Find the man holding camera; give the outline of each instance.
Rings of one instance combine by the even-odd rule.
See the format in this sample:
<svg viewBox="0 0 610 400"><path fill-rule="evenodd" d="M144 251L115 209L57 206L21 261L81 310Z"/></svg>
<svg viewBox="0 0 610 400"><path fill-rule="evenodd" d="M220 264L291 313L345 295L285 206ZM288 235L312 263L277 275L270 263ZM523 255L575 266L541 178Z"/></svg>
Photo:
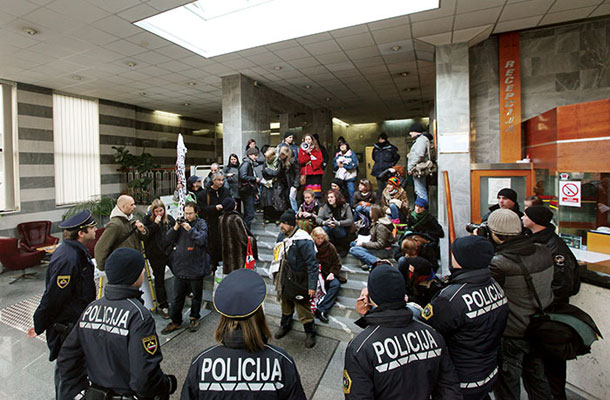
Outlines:
<svg viewBox="0 0 610 400"><path fill-rule="evenodd" d="M553 398L545 375L542 359L535 353L526 336L526 332L532 316L538 311L536 301L528 288L526 279L529 275L543 308L549 307L553 300L553 294L551 286L554 271L551 251L543 245L534 243L533 239L522 234L521 220L515 212L509 209L498 209L490 214L488 221L490 238L495 246L495 254L490 264L490 270L493 278L500 284L508 300L510 311L501 342L500 361L501 368L498 381L494 388L495 399L520 399L520 378L531 400Z"/></svg>

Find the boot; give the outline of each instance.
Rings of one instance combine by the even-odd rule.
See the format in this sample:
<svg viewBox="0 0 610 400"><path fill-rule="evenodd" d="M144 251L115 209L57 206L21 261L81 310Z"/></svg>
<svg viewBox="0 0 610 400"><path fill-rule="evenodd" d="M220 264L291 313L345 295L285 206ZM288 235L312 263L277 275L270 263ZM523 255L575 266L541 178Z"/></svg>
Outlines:
<svg viewBox="0 0 610 400"><path fill-rule="evenodd" d="M316 342L316 334L315 329L314 322L309 322L311 323L304 324L304 330L306 334L305 345L306 348L312 348L315 346Z"/></svg>
<svg viewBox="0 0 610 400"><path fill-rule="evenodd" d="M349 239L350 238L346 237L344 238L335 240L336 244L336 248L339 256L343 258L347 256L349 251Z"/></svg>
<svg viewBox="0 0 610 400"><path fill-rule="evenodd" d="M280 327L275 331L274 338L276 339L280 339L286 335L291 329L292 315L282 315L280 323Z"/></svg>

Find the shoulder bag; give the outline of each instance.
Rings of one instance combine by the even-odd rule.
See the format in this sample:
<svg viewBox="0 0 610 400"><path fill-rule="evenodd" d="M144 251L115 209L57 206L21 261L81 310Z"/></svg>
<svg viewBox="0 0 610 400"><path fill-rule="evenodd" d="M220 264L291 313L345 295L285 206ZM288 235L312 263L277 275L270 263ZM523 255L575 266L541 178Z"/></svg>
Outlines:
<svg viewBox="0 0 610 400"><path fill-rule="evenodd" d="M419 178L427 176L431 176L437 171L437 167L436 162L432 161L430 147L430 142L428 139L427 152L427 160L417 163L414 168L410 171L414 177Z"/></svg>

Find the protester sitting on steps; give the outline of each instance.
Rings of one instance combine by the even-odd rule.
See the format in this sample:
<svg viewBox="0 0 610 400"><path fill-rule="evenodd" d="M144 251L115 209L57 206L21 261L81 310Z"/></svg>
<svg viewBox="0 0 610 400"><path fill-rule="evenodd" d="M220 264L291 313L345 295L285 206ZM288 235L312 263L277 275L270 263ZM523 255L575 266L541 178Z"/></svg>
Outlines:
<svg viewBox="0 0 610 400"><path fill-rule="evenodd" d="M361 269L368 271L372 269L380 259L390 258L392 255L392 251L391 247L394 241L393 231L394 227L391 220L386 215L378 204L371 206L371 219L370 240L365 242L361 242L355 241L351 243L349 253L364 263Z"/></svg>
<svg viewBox="0 0 610 400"><path fill-rule="evenodd" d="M302 229L309 233L316 227L316 219L319 212L320 207L318 202L312 190L308 189L303 192L303 196L304 200L299 209L297 215L297 226Z"/></svg>
<svg viewBox="0 0 610 400"><path fill-rule="evenodd" d="M444 237L443 229L434 216L428 212L428 200L418 197L414 204L414 210L409 215L407 219L407 230L412 232L425 233L434 238L437 242Z"/></svg>
<svg viewBox="0 0 610 400"><path fill-rule="evenodd" d="M350 230L353 224L353 216L350 206L346 203L344 198L341 193L331 189L326 193L326 204L321 208L315 222L326 231L331 241L335 246L339 252L343 258L349 252L348 243Z"/></svg>
<svg viewBox="0 0 610 400"><path fill-rule="evenodd" d="M311 235L316 245L317 252L316 256L321 268L321 272L325 282L326 293L322 299L317 305L315 315L322 323L329 323L328 313L334 304L342 283L348 282L341 274L341 261L333 244L329 242L329 237L321 227L317 227L312 231Z"/></svg>
<svg viewBox="0 0 610 400"><path fill-rule="evenodd" d="M382 193L381 200L381 204L384 209L389 210L392 220L395 225L400 224L401 220L406 219L410 210L406 191L401 187L401 183L399 179L395 177L389 178L386 186Z"/></svg>
<svg viewBox="0 0 610 400"><path fill-rule="evenodd" d="M372 204L378 203L377 194L376 192L371 190L371 182L367 179L360 179L358 186L358 191L354 192L353 201L355 217L359 212L366 216L370 218L370 208Z"/></svg>

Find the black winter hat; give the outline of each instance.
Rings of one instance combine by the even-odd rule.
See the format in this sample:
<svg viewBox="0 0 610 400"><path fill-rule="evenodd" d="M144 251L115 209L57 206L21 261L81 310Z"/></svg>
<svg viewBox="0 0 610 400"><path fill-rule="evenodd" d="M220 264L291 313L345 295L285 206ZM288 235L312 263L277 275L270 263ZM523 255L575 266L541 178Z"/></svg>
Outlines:
<svg viewBox="0 0 610 400"><path fill-rule="evenodd" d="M493 246L489 240L477 235L473 235L456 239L451 246L452 253L456 260L463 269L480 269L488 267L494 255L494 251Z"/></svg>
<svg viewBox="0 0 610 400"><path fill-rule="evenodd" d="M553 212L546 207L539 205L535 205L537 206L532 206L525 209L524 212L531 221L539 225L544 226L548 226L553 218Z"/></svg>
<svg viewBox="0 0 610 400"><path fill-rule="evenodd" d="M378 137L378 139L381 139L388 140L388 137L386 133L384 132L382 132Z"/></svg>
<svg viewBox="0 0 610 400"><path fill-rule="evenodd" d="M296 215L294 211L295 210L289 209L285 211L284 211L280 218L280 222L283 223L287 224L291 226L296 226Z"/></svg>
<svg viewBox="0 0 610 400"><path fill-rule="evenodd" d="M410 132L417 132L421 133L425 131L425 130L421 124L417 122L410 126Z"/></svg>
<svg viewBox="0 0 610 400"><path fill-rule="evenodd" d="M285 139L289 137L289 136L293 136L294 138L294 132L293 132L289 130L285 132L283 136L284 138Z"/></svg>
<svg viewBox="0 0 610 400"><path fill-rule="evenodd" d="M234 210L236 206L236 204L235 200L231 197L226 197L222 202L223 212L229 212Z"/></svg>
<svg viewBox="0 0 610 400"><path fill-rule="evenodd" d="M105 272L109 284L121 285L132 285L139 277L144 267L145 263L144 258L140 252L134 249L128 248L118 248L111 253L105 263Z"/></svg>
<svg viewBox="0 0 610 400"><path fill-rule="evenodd" d="M397 268L389 265L379 265L370 273L367 284L369 296L373 302L380 306L384 304L393 303L404 303L405 291L405 282L403 277Z"/></svg>
<svg viewBox="0 0 610 400"><path fill-rule="evenodd" d="M511 200L515 203L517 203L517 194L513 189L509 188L503 188L498 192L497 197L502 196L503 196Z"/></svg>
<svg viewBox="0 0 610 400"><path fill-rule="evenodd" d="M424 258L419 256L413 257L407 257L406 260L409 265L414 267L413 274L417 276L428 276L432 274L434 270L433 264L428 260Z"/></svg>

